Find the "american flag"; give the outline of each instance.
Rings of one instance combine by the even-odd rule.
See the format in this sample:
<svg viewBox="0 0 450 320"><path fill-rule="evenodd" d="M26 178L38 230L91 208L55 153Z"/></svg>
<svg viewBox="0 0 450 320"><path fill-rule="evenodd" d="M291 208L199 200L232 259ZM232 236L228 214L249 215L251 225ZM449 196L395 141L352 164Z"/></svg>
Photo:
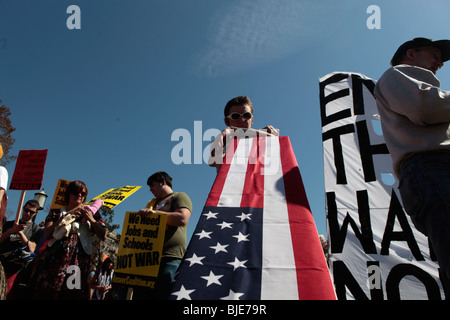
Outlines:
<svg viewBox="0 0 450 320"><path fill-rule="evenodd" d="M336 299L329 272L306 196L298 166L288 137L257 137L237 140L234 146L228 148L226 159L231 159L223 164L214 183L174 282L170 299L213 300L225 299L242 300L297 299Z"/></svg>

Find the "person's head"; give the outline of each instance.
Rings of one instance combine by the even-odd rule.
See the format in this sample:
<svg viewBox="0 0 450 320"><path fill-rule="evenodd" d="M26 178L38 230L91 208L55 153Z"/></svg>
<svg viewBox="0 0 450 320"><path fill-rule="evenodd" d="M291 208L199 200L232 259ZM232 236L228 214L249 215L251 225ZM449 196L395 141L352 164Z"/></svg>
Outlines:
<svg viewBox="0 0 450 320"><path fill-rule="evenodd" d="M391 61L391 65L394 66L401 64L405 64L424 68L433 72L434 73L443 66L444 62L450 59L450 40L446 40L434 41L430 39L422 38L415 38L415 39L405 42L398 48Z"/></svg>
<svg viewBox="0 0 450 320"><path fill-rule="evenodd" d="M105 259L102 264L102 270L107 271L107 270L111 270L113 268L114 264L113 260L109 257L105 258Z"/></svg>
<svg viewBox="0 0 450 320"><path fill-rule="evenodd" d="M254 119L253 116L253 108L252 103L247 96L239 96L228 101L225 107L224 112L224 121L226 125L230 127L245 128L251 128Z"/></svg>
<svg viewBox="0 0 450 320"><path fill-rule="evenodd" d="M165 173L167 172L160 171L153 174L148 178L147 183L147 184L150 188L150 190L157 198L163 196L167 191L167 187L172 188L172 179L169 174Z"/></svg>
<svg viewBox="0 0 450 320"><path fill-rule="evenodd" d="M40 206L39 202L33 199L26 202L23 208L23 211L21 219L22 221L27 222L31 221L38 212L40 208Z"/></svg>
<svg viewBox="0 0 450 320"><path fill-rule="evenodd" d="M77 180L69 183L68 187L66 189L64 198L66 205L72 204L70 205L73 206L80 205L83 204L86 200L86 196L87 198L88 191L87 187L85 183L79 180Z"/></svg>

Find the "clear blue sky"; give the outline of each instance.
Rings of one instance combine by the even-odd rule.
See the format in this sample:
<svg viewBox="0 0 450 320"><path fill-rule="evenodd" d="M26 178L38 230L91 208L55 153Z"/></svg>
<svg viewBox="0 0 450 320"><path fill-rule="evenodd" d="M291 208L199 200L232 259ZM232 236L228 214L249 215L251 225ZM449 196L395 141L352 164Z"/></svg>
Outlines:
<svg viewBox="0 0 450 320"><path fill-rule="evenodd" d="M450 22L448 15L450 4L447 0L414 1L410 0L381 1L245 0L214 1L210 0L132 0L65 1L61 0L1 0L0 5L0 98L11 109L15 143L13 153L30 149L48 149L43 186L51 201L58 179L82 180L88 184L89 199L111 188L140 184L141 189L115 208L115 223L122 224L125 211L136 211L142 208L152 196L145 182L149 175L160 170L167 171L174 179L174 191L187 191L193 202L194 208L188 232L192 234L214 180L216 171L204 163L175 165L171 158L171 151L179 142L170 140L175 129L186 129L192 134L192 163L194 155L194 132L194 121L201 121L203 134L209 128L223 129L223 107L229 99L239 95L247 95L252 99L255 109L255 129L270 124L280 128L282 135L290 137L319 233L326 234L323 160L319 103L319 78L335 71L358 72L377 80L385 70L394 52L401 43L418 36L440 39L449 38ZM81 9L81 30L69 30L65 22L71 15L65 12L72 3ZM365 24L370 15L366 11L371 4L381 8L381 29L369 30ZM8 206L16 212L21 191L10 190ZM450 89L449 69L444 67L438 74L444 89ZM7 166L11 178L15 167L14 162ZM33 198L36 191L27 191L26 200ZM37 221L43 220L48 212L41 212ZM202 142L202 151L209 143Z"/></svg>

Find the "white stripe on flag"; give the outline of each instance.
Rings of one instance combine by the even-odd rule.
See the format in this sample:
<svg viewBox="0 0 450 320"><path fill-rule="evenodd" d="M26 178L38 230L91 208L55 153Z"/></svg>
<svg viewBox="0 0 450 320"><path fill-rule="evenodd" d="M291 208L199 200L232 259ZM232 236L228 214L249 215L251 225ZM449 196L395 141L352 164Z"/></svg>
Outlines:
<svg viewBox="0 0 450 320"><path fill-rule="evenodd" d="M220 207L239 207L241 202L244 187L249 155L251 150L253 138L249 138L245 139L237 139L239 140L231 139L229 148L233 148L232 143L238 143L237 148L233 156L226 180L225 181L217 206Z"/></svg>
<svg viewBox="0 0 450 320"><path fill-rule="evenodd" d="M278 137L266 138L266 143L265 164L270 167L270 173L264 174L263 244L262 275L261 299L265 300L276 299L298 299L298 294L296 268L293 250L292 240L288 214L280 156L280 145ZM268 164L269 159L270 157L272 162Z"/></svg>

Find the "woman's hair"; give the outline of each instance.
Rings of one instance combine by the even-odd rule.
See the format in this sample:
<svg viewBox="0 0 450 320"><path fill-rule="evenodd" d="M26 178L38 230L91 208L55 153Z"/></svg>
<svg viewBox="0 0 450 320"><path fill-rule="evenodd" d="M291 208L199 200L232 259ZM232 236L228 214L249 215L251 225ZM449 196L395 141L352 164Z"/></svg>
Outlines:
<svg viewBox="0 0 450 320"><path fill-rule="evenodd" d="M106 270L107 274L111 274L111 272L114 267L114 261L109 257L107 257L102 263L100 269L100 270L104 272L105 272ZM107 269L106 267L111 263L112 265L112 267Z"/></svg>
<svg viewBox="0 0 450 320"><path fill-rule="evenodd" d="M85 201L87 197L88 190L86 184L83 182L79 180L77 180L69 183L68 187L67 187L64 195L64 199L67 206L68 202L69 204L70 194L72 194L75 192L80 192L84 189L86 193L86 196L85 196L83 201Z"/></svg>

